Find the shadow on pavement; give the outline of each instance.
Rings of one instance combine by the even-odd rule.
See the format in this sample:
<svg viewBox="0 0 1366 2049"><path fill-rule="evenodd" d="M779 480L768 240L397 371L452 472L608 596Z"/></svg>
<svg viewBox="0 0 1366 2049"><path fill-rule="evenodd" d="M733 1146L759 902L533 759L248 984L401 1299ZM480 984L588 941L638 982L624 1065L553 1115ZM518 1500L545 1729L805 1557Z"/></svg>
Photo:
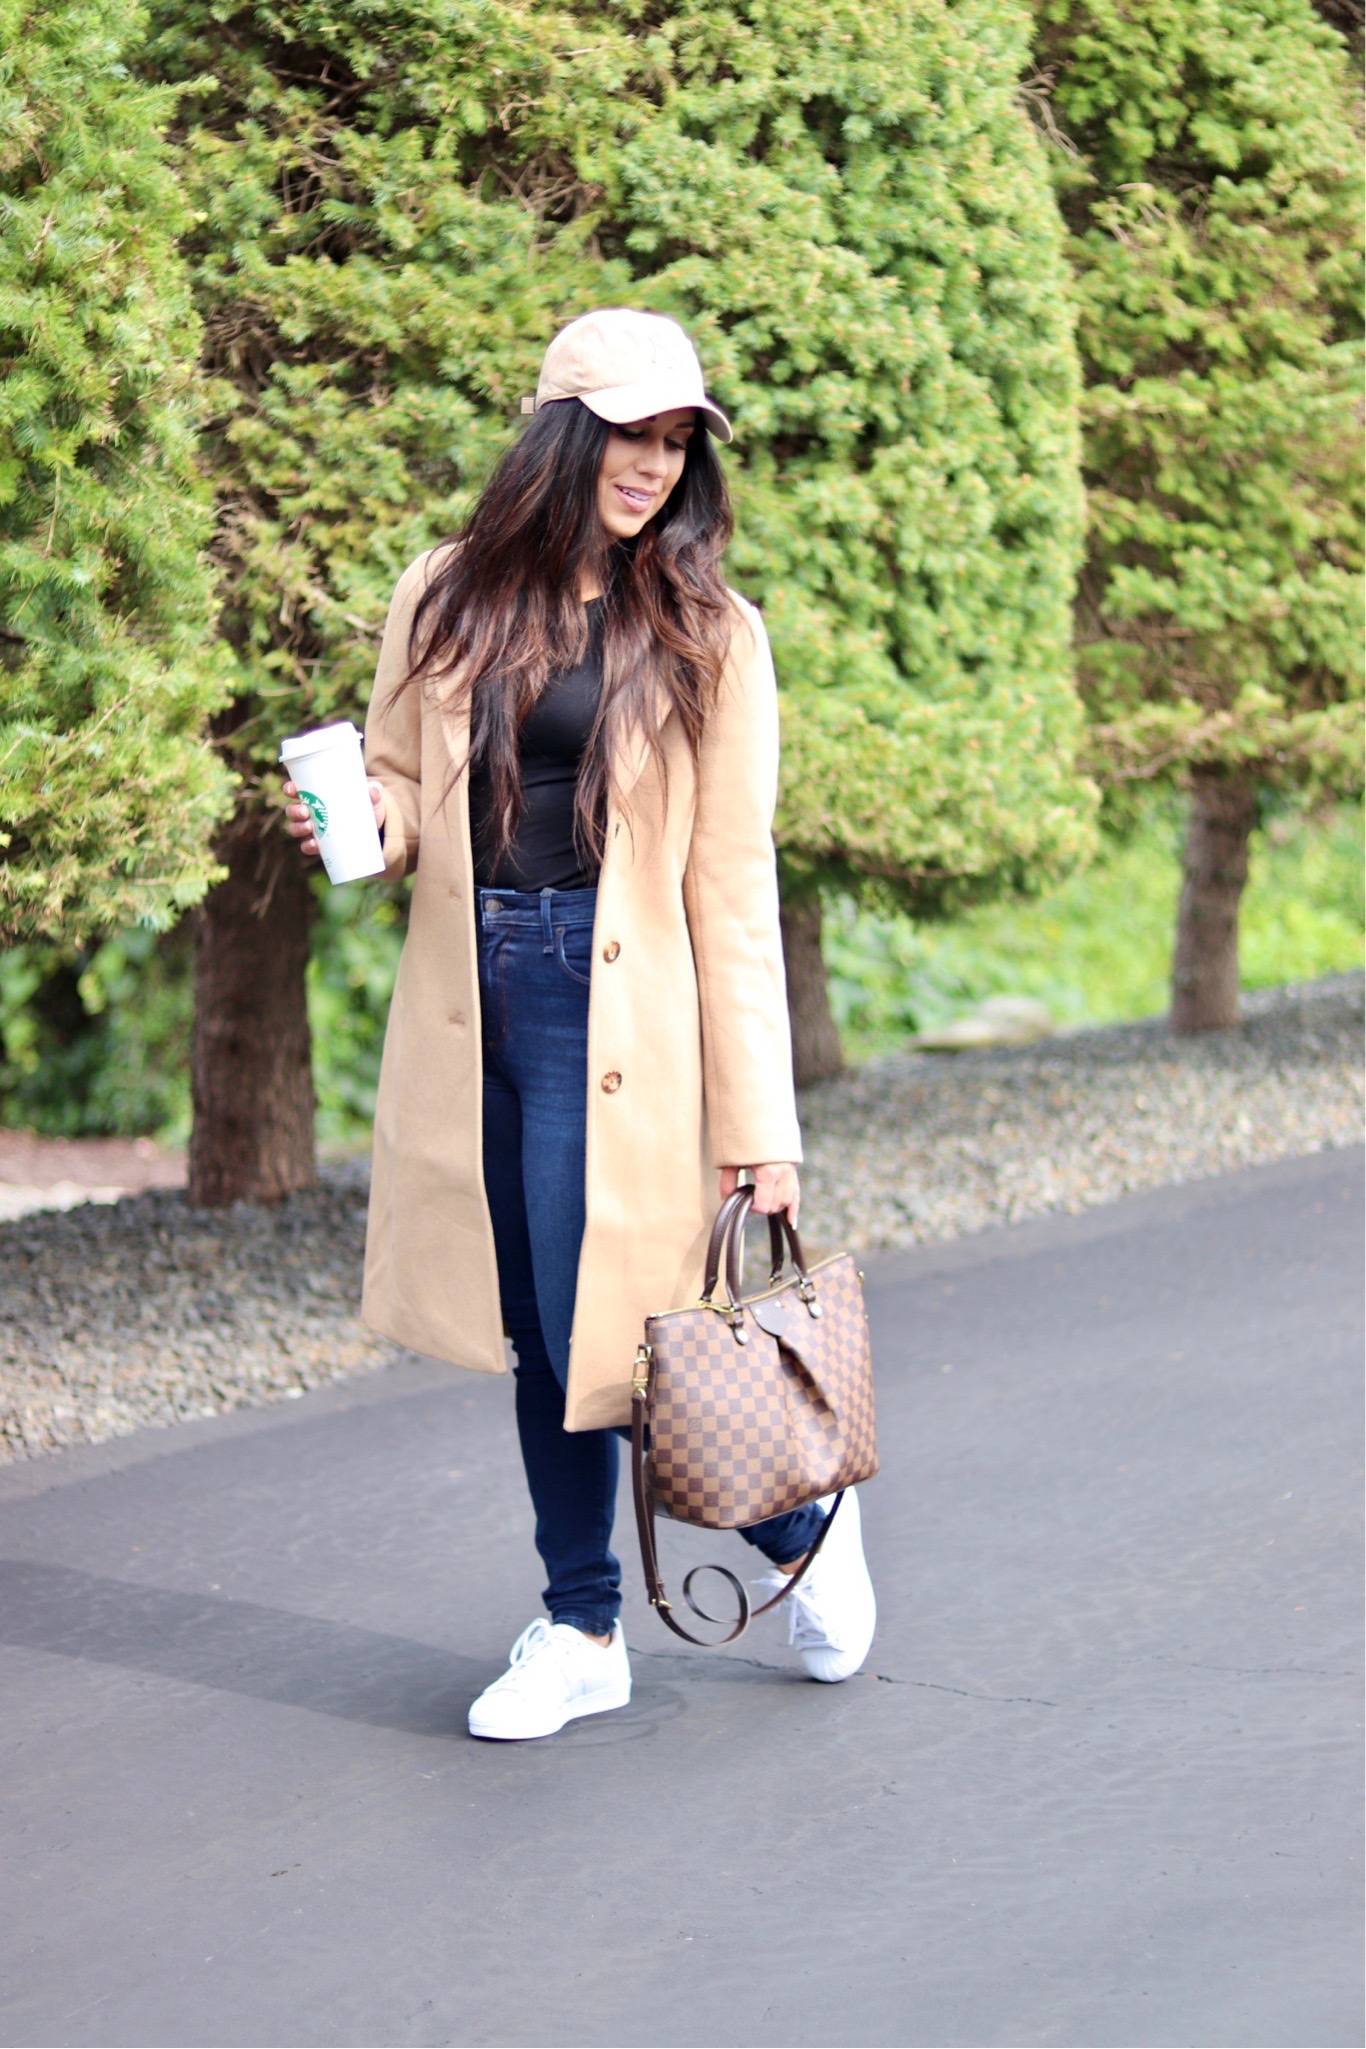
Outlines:
<svg viewBox="0 0 1366 2049"><path fill-rule="evenodd" d="M52 1564L0 1559L0 1643L108 1664L419 1736L464 1736L464 1712L467 1701L495 1676L486 1663L411 1640L238 1600L141 1586Z"/></svg>

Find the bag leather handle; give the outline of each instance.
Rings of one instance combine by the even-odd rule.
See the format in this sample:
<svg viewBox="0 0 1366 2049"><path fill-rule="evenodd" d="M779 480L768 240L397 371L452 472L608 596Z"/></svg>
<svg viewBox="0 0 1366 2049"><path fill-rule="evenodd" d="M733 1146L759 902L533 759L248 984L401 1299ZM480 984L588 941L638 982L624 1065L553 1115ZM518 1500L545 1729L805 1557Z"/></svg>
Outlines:
<svg viewBox="0 0 1366 2049"><path fill-rule="evenodd" d="M703 1299L714 1303L723 1257L728 1304L733 1310L741 1305L740 1260L745 1226L753 1204L754 1189L747 1185L738 1188L721 1205L712 1229L707 1252ZM809 1284L806 1259L799 1236L786 1211L768 1215L770 1250L769 1287L775 1287L781 1279L789 1252L794 1269L804 1284Z"/></svg>
<svg viewBox="0 0 1366 2049"><path fill-rule="evenodd" d="M709 1302L714 1300L720 1274L723 1254L727 1245L730 1225L737 1209L742 1207L747 1211L753 1199L753 1189L743 1185L722 1201L712 1227L705 1256L703 1300Z"/></svg>
<svg viewBox="0 0 1366 2049"><path fill-rule="evenodd" d="M807 1262L799 1236L786 1211L769 1216L770 1250L770 1264L769 1287L776 1286L781 1279L785 1263L785 1252L790 1254L793 1268L803 1281L808 1280Z"/></svg>

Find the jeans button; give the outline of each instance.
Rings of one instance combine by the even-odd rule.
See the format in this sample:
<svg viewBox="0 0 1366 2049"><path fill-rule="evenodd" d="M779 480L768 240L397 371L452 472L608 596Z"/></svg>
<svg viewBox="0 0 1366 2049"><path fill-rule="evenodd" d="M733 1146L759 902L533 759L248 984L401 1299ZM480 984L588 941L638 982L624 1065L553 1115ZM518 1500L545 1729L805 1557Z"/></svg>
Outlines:
<svg viewBox="0 0 1366 2049"><path fill-rule="evenodd" d="M490 914L497 914L503 908L497 899L489 899L485 905L485 910Z"/></svg>
<svg viewBox="0 0 1366 2049"><path fill-rule="evenodd" d="M604 1092L611 1094L617 1092L622 1084L622 1075L616 1071L610 1071L602 1077L601 1086Z"/></svg>

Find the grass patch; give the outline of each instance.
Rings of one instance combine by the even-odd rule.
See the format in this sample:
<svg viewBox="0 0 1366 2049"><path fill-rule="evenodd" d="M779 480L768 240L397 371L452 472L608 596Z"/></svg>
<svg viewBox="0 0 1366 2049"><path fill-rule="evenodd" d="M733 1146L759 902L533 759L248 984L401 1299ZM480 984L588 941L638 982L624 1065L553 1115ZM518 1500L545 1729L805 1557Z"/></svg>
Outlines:
<svg viewBox="0 0 1366 2049"><path fill-rule="evenodd" d="M1038 997L1062 1025L1103 1024L1164 1012L1178 894L1182 812L1175 800L1157 800L1136 832L1046 898L985 907L944 925L858 911L848 899L830 905L823 936L833 1007L849 1059L859 1062L971 1012L986 996L1005 993ZM1360 967L1363 960L1363 813L1357 804L1310 816L1292 810L1273 814L1254 836L1241 920L1240 963L1244 988L1253 989Z"/></svg>

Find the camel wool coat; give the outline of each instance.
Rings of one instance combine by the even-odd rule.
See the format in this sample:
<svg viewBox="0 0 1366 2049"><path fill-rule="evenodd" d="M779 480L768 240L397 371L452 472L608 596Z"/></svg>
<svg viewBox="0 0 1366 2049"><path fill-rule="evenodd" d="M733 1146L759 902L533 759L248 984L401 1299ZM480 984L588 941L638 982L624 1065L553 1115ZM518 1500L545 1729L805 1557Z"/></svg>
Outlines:
<svg viewBox="0 0 1366 2049"><path fill-rule="evenodd" d="M637 735L617 759L595 915L588 1029L586 1215L571 1349L565 1427L582 1431L629 1422L631 1369L646 1315L695 1301L701 1291L704 1247L717 1200L717 1168L800 1159L771 825L777 789L778 719L773 665L759 615L736 595L730 656L696 763L677 718L667 717L660 731L668 778ZM365 1321L406 1347L480 1372L506 1371L494 1243L482 1178L482 1075L475 903L465 764L469 720L439 706L421 678L402 692L413 611L434 559L429 553L404 572L389 611L366 728L367 771L382 784L386 875L415 874L409 924L387 1026L376 1114L363 1307Z"/></svg>

